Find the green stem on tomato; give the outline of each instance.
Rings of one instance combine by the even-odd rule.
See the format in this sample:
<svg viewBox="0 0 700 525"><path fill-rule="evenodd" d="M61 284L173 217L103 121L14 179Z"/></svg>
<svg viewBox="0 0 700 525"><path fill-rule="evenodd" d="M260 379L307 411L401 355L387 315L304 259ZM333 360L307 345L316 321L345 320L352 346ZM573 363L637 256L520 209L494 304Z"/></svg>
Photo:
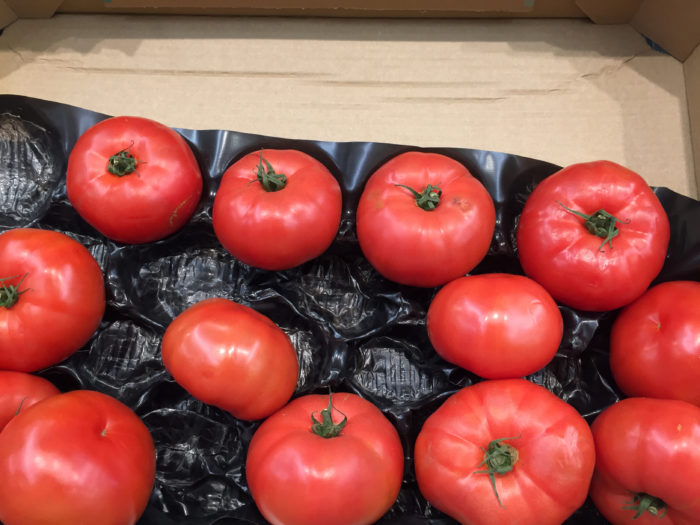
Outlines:
<svg viewBox="0 0 700 525"><path fill-rule="evenodd" d="M619 230L616 226L618 222L625 224L629 224L630 220L623 221L615 217L603 209L597 211L590 215L569 208L557 200L557 203L569 212L584 219L586 229L592 234L604 239L599 248L601 252L605 244L609 244L612 250L612 239L619 234Z"/></svg>
<svg viewBox="0 0 700 525"><path fill-rule="evenodd" d="M655 517L661 519L666 515L667 507L666 503L661 499L650 495L646 493L641 492L639 493L633 493L633 500L625 503L627 504L621 508L625 510L632 510L636 511L633 519L639 518L644 512L648 512Z"/></svg>
<svg viewBox="0 0 700 525"><path fill-rule="evenodd" d="M415 198L417 206L424 210L431 211L435 209L440 202L442 191L439 187L439 184L434 185L428 184L421 193L408 186L401 184L396 184L396 186L404 188L410 191Z"/></svg>
<svg viewBox="0 0 700 525"><path fill-rule="evenodd" d="M121 177L133 173L136 169L139 162L131 153L129 150L133 143L128 147L121 150L115 154L109 157L107 165L107 171L113 175Z"/></svg>
<svg viewBox="0 0 700 525"><path fill-rule="evenodd" d="M484 453L484 460L477 466L480 467L486 465L486 470L478 470L473 473L484 473L489 475L492 487L498 502L501 507L505 508L500 499L497 489L495 476L496 474L503 475L511 471L518 460L518 450L513 446L503 442L509 440L517 439L521 436L502 438L491 441L485 450L482 446L481 448Z"/></svg>
<svg viewBox="0 0 700 525"><path fill-rule="evenodd" d="M26 272L16 285L11 285L5 284L5 281L15 279L20 276L15 276L0 278L0 307L9 308L15 304L19 298L20 295L29 289L19 290L19 288L27 275Z"/></svg>
<svg viewBox="0 0 700 525"><path fill-rule="evenodd" d="M311 430L315 434L324 438L331 438L336 437L341 433L347 422L347 416L338 410L343 416L343 420L339 423L333 423L332 418L332 412L333 408L332 403L332 393L329 389L329 400L328 407L320 411L321 417L321 421L319 421L314 417L314 413L311 414L312 424Z"/></svg>
<svg viewBox="0 0 700 525"><path fill-rule="evenodd" d="M281 173L276 173L269 161L263 157L263 151L261 148L259 162L257 168L256 178L252 182L258 181L266 192L272 192L278 191L284 188L287 182L287 176Z"/></svg>

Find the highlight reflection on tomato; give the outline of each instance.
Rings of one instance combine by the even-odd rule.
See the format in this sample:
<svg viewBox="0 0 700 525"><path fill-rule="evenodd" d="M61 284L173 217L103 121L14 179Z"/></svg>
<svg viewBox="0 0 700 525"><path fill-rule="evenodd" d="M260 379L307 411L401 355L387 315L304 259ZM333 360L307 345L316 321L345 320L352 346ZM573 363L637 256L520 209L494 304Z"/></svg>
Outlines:
<svg viewBox="0 0 700 525"><path fill-rule="evenodd" d="M84 345L98 328L106 306L104 281L101 269L90 253L83 245L64 234L55 231L27 228L17 228L0 234L0 322L0 369L30 372L36 371L64 360Z"/></svg>
<svg viewBox="0 0 700 525"><path fill-rule="evenodd" d="M253 499L266 520L275 525L357 525L374 523L389 510L397 498L403 477L404 457L401 443L396 429L377 407L359 396L349 393L334 393L331 400L328 395L308 395L297 398L264 421L251 439L246 464L246 477Z"/></svg>
<svg viewBox="0 0 700 525"><path fill-rule="evenodd" d="M408 152L391 159L370 176L361 195L357 210L357 236L363 254L380 274L391 281L412 286L429 287L438 286L464 275L474 268L487 254L495 227L495 207L487 190L464 166L455 160L440 154L416 152Z"/></svg>
<svg viewBox="0 0 700 525"><path fill-rule="evenodd" d="M166 330L162 342L162 358L166 369L181 386L202 402L219 407L240 419L255 420L266 417L283 406L291 397L296 387L298 375L298 362L296 352L288 336L267 317L244 305L222 298L211 298L195 304L176 317Z"/></svg>
<svg viewBox="0 0 700 525"><path fill-rule="evenodd" d="M145 509L155 481L155 449L150 433L141 420L127 407L115 399L99 392L79 390L50 397L34 405L11 420L0 434L0 478L2 482L0 493L0 521L6 525L28 525L49 523L55 525L97 524L104 525L134 525Z"/></svg>

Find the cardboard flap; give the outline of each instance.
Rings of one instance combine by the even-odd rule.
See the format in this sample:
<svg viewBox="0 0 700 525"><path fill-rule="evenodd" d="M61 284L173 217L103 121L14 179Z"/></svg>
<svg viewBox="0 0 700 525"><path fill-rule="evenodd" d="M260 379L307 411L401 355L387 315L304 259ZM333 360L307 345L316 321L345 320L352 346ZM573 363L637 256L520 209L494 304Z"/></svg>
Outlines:
<svg viewBox="0 0 700 525"><path fill-rule="evenodd" d="M655 42L677 59L684 61L700 43L700 1L694 0L645 0L642 4L632 20L632 24L635 29Z"/></svg>
<svg viewBox="0 0 700 525"><path fill-rule="evenodd" d="M21 0L3 0L7 5L13 11L17 18L47 18L53 15L61 4L63 0L35 0L31 1Z"/></svg>
<svg viewBox="0 0 700 525"><path fill-rule="evenodd" d="M577 6L594 22L600 24L622 24L630 22L639 9L644 0L576 0Z"/></svg>
<svg viewBox="0 0 700 525"><path fill-rule="evenodd" d="M0 28L4 28L13 22L18 18L15 13L5 0L0 0Z"/></svg>
<svg viewBox="0 0 700 525"><path fill-rule="evenodd" d="M264 7L270 9L339 10L398 11L465 11L488 12L528 12L532 10L536 0L434 0L429 3L419 0L337 0L333 2L326 0L266 0ZM170 7L203 9L214 8L260 9L260 2L253 0L123 0L105 0L105 6L115 8L137 8Z"/></svg>

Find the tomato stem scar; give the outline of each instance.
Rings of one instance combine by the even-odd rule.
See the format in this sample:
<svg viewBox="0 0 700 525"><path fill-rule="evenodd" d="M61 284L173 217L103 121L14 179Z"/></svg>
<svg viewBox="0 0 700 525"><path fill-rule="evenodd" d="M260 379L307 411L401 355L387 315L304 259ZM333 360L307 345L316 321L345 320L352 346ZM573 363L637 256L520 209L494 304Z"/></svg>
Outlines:
<svg viewBox="0 0 700 525"><path fill-rule="evenodd" d="M567 211L584 219L586 229L592 234L604 239L599 247L599 251L603 251L604 244L609 244L611 249L613 248L611 240L619 234L619 229L615 226L619 222L627 225L630 221L629 219L623 221L615 217L602 209L597 211L590 215L574 210L557 201L557 203Z"/></svg>
<svg viewBox="0 0 700 525"><path fill-rule="evenodd" d="M333 408L332 403L332 393L329 389L329 400L328 407L320 411L322 421L319 422L314 416L315 411L311 413L312 424L311 431L315 434L325 438L330 438L337 437L345 426L347 422L347 416L336 408L337 411L343 415L343 420L339 423L335 424L332 420L332 412Z"/></svg>
<svg viewBox="0 0 700 525"><path fill-rule="evenodd" d="M510 437L497 439L489 442L487 449L480 447L484 453L484 459L476 468L486 465L487 469L474 471L474 474L485 473L489 475L492 487L498 502L501 507L506 508L501 501L496 487L495 474L504 475L512 470L518 459L518 452L516 448L503 442L507 440L519 439L520 435L515 437Z"/></svg>
<svg viewBox="0 0 700 525"><path fill-rule="evenodd" d="M18 289L28 274L26 272L16 285L8 285L3 282L16 278L20 276L15 276L0 278L0 307L9 308L16 303L20 295L29 289L20 290Z"/></svg>
<svg viewBox="0 0 700 525"><path fill-rule="evenodd" d="M642 492L640 493L633 493L633 501L625 502L627 504L621 508L625 510L635 510L636 512L632 519L638 519L646 510L655 517L662 518L666 515L667 507L665 502L661 499Z"/></svg>
<svg viewBox="0 0 700 525"><path fill-rule="evenodd" d="M428 211L432 211L438 206L442 192L437 183L436 185L428 184L421 193L408 186L401 184L395 184L395 185L409 190L416 199L416 204L422 209Z"/></svg>
<svg viewBox="0 0 700 525"><path fill-rule="evenodd" d="M136 169L139 162L128 150L133 146L133 141L128 147L121 150L109 158L107 165L107 171L114 175L121 177L133 173Z"/></svg>
<svg viewBox="0 0 700 525"><path fill-rule="evenodd" d="M263 151L261 148L259 162L257 168L256 177L257 178L250 182L259 182L265 191L272 192L281 190L286 186L287 178L284 174L275 172L271 164L263 156Z"/></svg>

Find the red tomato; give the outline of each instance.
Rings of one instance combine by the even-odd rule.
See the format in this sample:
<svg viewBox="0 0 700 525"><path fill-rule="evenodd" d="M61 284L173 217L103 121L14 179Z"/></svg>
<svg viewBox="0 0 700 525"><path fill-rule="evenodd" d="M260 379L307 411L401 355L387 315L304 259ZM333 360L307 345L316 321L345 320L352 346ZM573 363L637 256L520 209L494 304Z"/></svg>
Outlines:
<svg viewBox="0 0 700 525"><path fill-rule="evenodd" d="M409 152L397 156L379 168L368 180L361 196L357 211L357 236L363 253L375 269L387 279L402 284L425 287L438 286L464 275L476 266L487 254L495 227L495 208L490 195L481 183L460 163L446 156L431 153Z"/></svg>
<svg viewBox="0 0 700 525"><path fill-rule="evenodd" d="M323 164L306 154L295 150L270 150L249 153L229 167L224 174L213 204L213 226L217 237L226 250L245 264L267 270L281 270L295 267L320 255L331 245L338 231L342 208L342 197L339 183Z"/></svg>
<svg viewBox="0 0 700 525"><path fill-rule="evenodd" d="M592 426L596 449L596 467L590 490L592 500L603 515L614 524L633 523L641 525L663 524L674 525L696 525L700 514L700 408L682 401L645 398L628 398L609 407L598 416Z"/></svg>
<svg viewBox="0 0 700 525"><path fill-rule="evenodd" d="M700 406L700 282L678 281L662 283L652 288L622 311L613 324L610 342L610 365L616 383L629 396L633 396L678 399Z"/></svg>
<svg viewBox="0 0 700 525"><path fill-rule="evenodd" d="M8 423L0 436L0 477L3 481L0 493L0 521L6 525L50 524L55 525L130 525L136 522L145 509L151 493L155 477L155 450L149 431L139 418L126 406L107 395L91 391L74 391L51 397L23 412Z"/></svg>
<svg viewBox="0 0 700 525"><path fill-rule="evenodd" d="M48 397L58 394L59 390L49 381L40 377L21 372L7 371L0 371L0 432L4 428L7 423L17 415L31 406Z"/></svg>
<svg viewBox="0 0 700 525"><path fill-rule="evenodd" d="M262 423L251 440L246 463L246 477L254 501L266 520L275 525L341 525L373 523L389 510L398 496L403 476L404 458L403 451L397 431L377 407L355 394L340 393L332 395L332 408L329 396L307 395L296 399Z"/></svg>
<svg viewBox="0 0 700 525"><path fill-rule="evenodd" d="M105 293L102 272L96 261L85 247L62 233L46 230L20 228L7 231L0 235L0 352L0 369L30 372L55 364L67 358L85 344L99 326L105 309Z"/></svg>
<svg viewBox="0 0 700 525"><path fill-rule="evenodd" d="M520 218L517 233L517 243L520 261L526 274L544 286L556 300L574 308L590 311L608 311L624 306L641 295L660 271L664 263L670 236L669 220L661 204L649 186L638 174L612 162L598 161L570 166L543 180L530 195Z"/></svg>
<svg viewBox="0 0 700 525"><path fill-rule="evenodd" d="M177 132L157 122L145 118L120 116L107 119L88 129L77 141L69 157L66 182L68 199L83 219L108 238L125 243L144 243L158 240L177 231L188 221L198 204L202 190L202 179L197 162L188 144Z"/></svg>
<svg viewBox="0 0 700 525"><path fill-rule="evenodd" d="M563 320L556 304L547 291L534 281L523 276L506 274L485 274L459 278L447 284L436 294L429 307L427 317L427 329L430 340L437 353L446 360L485 378L493 379L521 377L535 372L549 363L557 352L563 333Z"/></svg>
<svg viewBox="0 0 700 525"><path fill-rule="evenodd" d="M283 406L291 397L296 387L298 372L298 362L296 352L287 335L267 317L248 307L223 298L214 298L202 301L189 308L173 320L166 330L162 342L162 358L166 369L181 386L202 402L216 406L227 411L237 418L247 420L257 420L268 416Z"/></svg>
<svg viewBox="0 0 700 525"><path fill-rule="evenodd" d="M432 505L464 524L538 524L560 524L585 502L594 466L594 443L589 426L575 409L544 388L522 379L486 381L464 388L449 398L425 422L418 436L415 447L415 468L420 491Z"/></svg>

